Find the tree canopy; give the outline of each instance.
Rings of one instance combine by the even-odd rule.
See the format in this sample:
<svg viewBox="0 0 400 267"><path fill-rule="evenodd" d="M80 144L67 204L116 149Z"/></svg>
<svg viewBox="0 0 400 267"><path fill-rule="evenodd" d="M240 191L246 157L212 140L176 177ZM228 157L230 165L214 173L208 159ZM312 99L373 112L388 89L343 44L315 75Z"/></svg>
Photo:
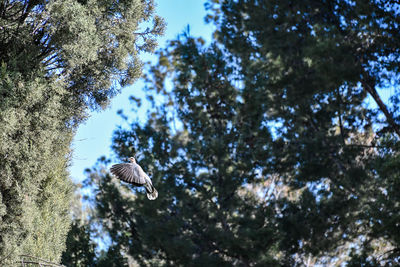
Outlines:
<svg viewBox="0 0 400 267"><path fill-rule="evenodd" d="M142 64L138 58L138 52L153 50L155 43L155 38L163 32L164 22L154 14L154 4L152 0L138 1L84 1L72 0L64 1L18 0L0 2L0 189L0 265L5 266L15 265L18 255L25 254L58 262L65 247L65 240L70 224L70 216L69 212L72 187L67 171L70 155L70 145L76 126L85 119L89 108L105 107L110 98L118 92L121 87L132 82L140 76ZM150 26L142 31L138 25L145 22Z"/></svg>
<svg viewBox="0 0 400 267"><path fill-rule="evenodd" d="M110 160L102 160L88 172L87 186L93 190L90 200L95 211L91 217L92 235L103 236L109 246L101 253L112 262L113 256L121 267L134 260L141 266L311 266L315 265L380 266L398 265L400 260L399 137L399 95L398 86L400 50L400 7L397 1L346 1L304 1L210 0L206 6L210 12L206 20L216 25L213 42L207 45L202 39L183 34L158 52L159 61L149 69L146 77L149 100L159 93L166 101L154 103L145 125L126 117L130 125L115 130L113 146L117 159L121 160L136 153L143 168L151 173L160 198L150 204L143 194L136 194L132 187L115 180L107 171Z"/></svg>

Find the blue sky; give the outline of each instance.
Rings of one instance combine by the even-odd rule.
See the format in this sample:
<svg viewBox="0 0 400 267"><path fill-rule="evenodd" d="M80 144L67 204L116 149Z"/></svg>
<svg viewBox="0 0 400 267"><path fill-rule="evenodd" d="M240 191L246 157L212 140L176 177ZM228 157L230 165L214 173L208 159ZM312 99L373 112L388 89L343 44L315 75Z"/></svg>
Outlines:
<svg viewBox="0 0 400 267"><path fill-rule="evenodd" d="M128 97L132 95L143 98L144 94L142 90L144 84L140 80L131 86L123 88L121 94L112 99L110 107L104 111L100 112L92 112L88 120L79 127L72 145L73 152L71 165L69 169L73 181L80 182L85 178L84 169L92 167L96 162L99 157L104 156L110 158L113 154L110 148L112 135L118 125L123 125L123 121L117 114L118 110L123 109L125 114L130 115L131 105ZM189 25L192 36L201 36L210 42L213 29L213 25L203 23L206 12L204 6L205 0L156 0L157 6L157 14L164 18L167 24L165 35L159 39L159 47L164 47L167 40L173 39ZM138 110L137 114L133 114L132 118L136 117L143 122L146 120L146 105L142 105ZM382 98L387 104L388 97L394 93L394 88L390 86L389 90L378 90ZM155 57L145 53L142 57L144 61L155 60ZM367 101L372 107L376 107L376 104L370 96Z"/></svg>
<svg viewBox="0 0 400 267"><path fill-rule="evenodd" d="M75 136L72 146L73 152L71 165L69 169L72 178L74 182L80 182L85 179L84 170L93 166L99 157L104 156L108 157L112 156L111 143L112 134L118 125L123 125L123 120L117 115L117 111L121 109L128 111L132 108L128 96L143 97L144 95L142 91L143 85L143 81L139 81L132 85L124 88L121 94L112 99L110 107L102 112L91 112L90 117L85 123L80 125ZM206 14L204 6L205 1L199 0L156 0L157 6L157 14L164 18L167 24L165 35L159 39L159 47L164 47L167 40L171 40L184 30L188 24L190 27L190 31L193 36L201 36L207 40L210 40L214 26L204 23L204 18ZM137 117L142 121L146 119L146 106L142 105L138 110ZM143 61L155 60L155 57L150 55L143 55ZM129 112L124 113L129 114Z"/></svg>

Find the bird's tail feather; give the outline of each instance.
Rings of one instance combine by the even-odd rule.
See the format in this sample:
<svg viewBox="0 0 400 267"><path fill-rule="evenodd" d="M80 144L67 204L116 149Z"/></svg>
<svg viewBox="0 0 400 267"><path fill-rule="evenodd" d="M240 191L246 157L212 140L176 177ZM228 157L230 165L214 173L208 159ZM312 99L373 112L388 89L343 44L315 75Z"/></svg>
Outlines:
<svg viewBox="0 0 400 267"><path fill-rule="evenodd" d="M154 186L150 184L149 186L145 186L148 199L151 200L155 200L158 196L158 192L154 187Z"/></svg>

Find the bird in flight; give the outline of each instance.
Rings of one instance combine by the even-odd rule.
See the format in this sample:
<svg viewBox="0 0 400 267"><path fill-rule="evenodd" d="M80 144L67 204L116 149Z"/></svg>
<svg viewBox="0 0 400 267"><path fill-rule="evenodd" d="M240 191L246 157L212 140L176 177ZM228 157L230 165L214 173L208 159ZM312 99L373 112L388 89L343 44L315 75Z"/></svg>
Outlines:
<svg viewBox="0 0 400 267"><path fill-rule="evenodd" d="M143 170L140 165L137 164L134 157L129 157L130 163L122 163L113 165L110 169L111 173L115 175L119 179L126 182L134 185L139 187L144 186L149 200L155 200L158 196L158 192L154 187L151 180L147 174Z"/></svg>

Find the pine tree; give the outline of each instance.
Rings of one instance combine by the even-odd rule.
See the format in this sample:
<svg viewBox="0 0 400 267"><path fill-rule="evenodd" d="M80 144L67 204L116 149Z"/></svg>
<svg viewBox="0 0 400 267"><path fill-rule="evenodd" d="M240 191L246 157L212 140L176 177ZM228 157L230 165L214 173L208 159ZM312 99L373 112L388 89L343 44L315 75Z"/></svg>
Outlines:
<svg viewBox="0 0 400 267"><path fill-rule="evenodd" d="M159 68L153 68L151 87L166 90L163 86L165 76L173 77L173 91L169 96L174 104L168 101L150 116L148 122L142 126L133 121L130 129L116 131L113 142L115 151L120 159L125 158L136 152L140 155L139 162L144 169L151 172L160 198L150 203L142 192L133 195L132 188L116 181L100 165L92 170L89 181L95 189L94 205L97 211L94 221L100 224L104 232L112 241L112 249L118 248L121 254L129 254L142 266L214 266L251 265L264 266L275 264L275 245L279 237L274 226L274 211L263 202L258 194L249 189L251 185L263 182L266 178L263 173L266 168L268 152L261 144L268 143L271 137L266 125L262 125L262 114L258 110L264 107L256 92L236 89L230 81L234 69L218 46L204 47L201 40L183 37L181 41L173 41L160 57ZM174 129L174 119L183 124L181 129ZM172 110L177 110L176 116L171 118Z"/></svg>
<svg viewBox="0 0 400 267"><path fill-rule="evenodd" d="M164 25L162 20L154 15L154 1L79 1L75 0L55 1L19 0L21 1L1 1L0 6L0 197L0 266L13 265L17 260L18 255L25 254L58 262L65 247L65 240L70 223L69 211L72 189L67 170L70 154L69 146L76 128L86 117L89 108L95 109L106 106L109 99L119 91L121 87L132 82L141 75L141 63L138 58L138 53L142 51L150 51L154 48L156 36L162 33ZM139 23L152 21L153 27L141 32L138 27Z"/></svg>
<svg viewBox="0 0 400 267"><path fill-rule="evenodd" d="M62 256L62 261L63 265L67 266L86 267L90 266L94 266L96 254L95 253L96 244L91 240L91 232L88 224L83 224L78 220L74 220L68 233L66 244L67 244L66 250Z"/></svg>
<svg viewBox="0 0 400 267"><path fill-rule="evenodd" d="M32 77L24 78L18 73L10 74L2 72L2 81L0 87L7 96L2 101L0 116L1 125L0 134L0 152L1 184L0 261L2 265L12 265L17 255L26 254L57 261L64 246L65 235L69 225L69 196L73 190L66 169L72 132L66 125L68 119L68 110L64 108L60 102L63 90L59 88L56 81L52 84L47 82L44 78Z"/></svg>
<svg viewBox="0 0 400 267"><path fill-rule="evenodd" d="M399 7L397 1L238 1L210 1L208 6L211 11L208 20L216 22L218 29L215 35L223 46L237 59L245 88L256 87L268 108L266 120L276 134L272 156L273 168L293 189L303 193L296 201L283 201L281 206L282 214L281 226L285 241L281 243L289 258L298 255L319 257L322 261L328 258L334 261L340 256L348 256L350 249L340 250L352 244L359 248L351 252L351 257L367 256L369 260L389 264L399 264L399 235L395 233L398 229L391 220L399 217L398 194L391 189L398 187L398 170L397 166L399 132L398 89L385 104L380 95L384 89L388 91L393 83L397 85L396 78L399 74ZM367 102L375 102L376 108Z"/></svg>
<svg viewBox="0 0 400 267"><path fill-rule="evenodd" d="M160 105L155 104L145 125L133 121L128 129L117 129L113 141L118 160L137 154L144 169L152 173L154 183L159 192L159 199L149 203L142 191L132 194L132 188L115 180L107 171L108 160L91 170L89 180L96 196L92 200L97 212L92 221L97 223L103 234L112 240L109 256L131 255L141 266L206 266L297 266L310 265L389 266L398 265L400 260L399 197L399 93L395 86L387 102L380 95L392 85L398 86L399 64L399 7L397 1L258 1L254 0L222 1L208 1L210 13L206 20L216 23L215 42L207 47L201 39L185 37L173 41L159 55L159 60L147 77L149 94L164 93L167 100Z"/></svg>

